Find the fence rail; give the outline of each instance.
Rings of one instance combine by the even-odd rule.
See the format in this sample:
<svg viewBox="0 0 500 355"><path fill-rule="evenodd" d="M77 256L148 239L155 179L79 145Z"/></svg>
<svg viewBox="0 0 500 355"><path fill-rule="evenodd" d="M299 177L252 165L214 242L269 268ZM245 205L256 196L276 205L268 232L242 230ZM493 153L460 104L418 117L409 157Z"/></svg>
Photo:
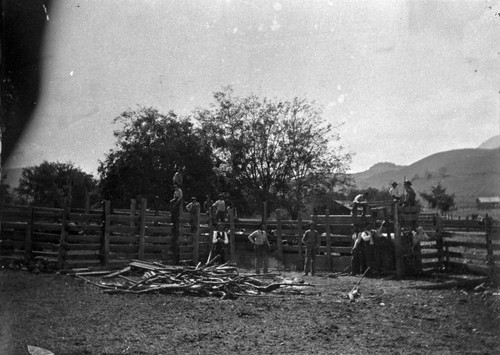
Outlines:
<svg viewBox="0 0 500 355"><path fill-rule="evenodd" d="M116 210L111 213L109 202L103 203L103 209L90 211L21 206L3 206L1 213L0 256L24 257L26 262L40 256L55 261L60 268L111 265L126 263L131 259L154 259L169 263L174 262L174 253L178 251L180 260L193 263L206 260L211 250L211 237L213 232L212 217L205 214L199 215L197 228L192 233L189 213L181 213L179 237L178 241L174 240L170 213L163 211L153 211L146 209L147 201L143 200L137 209L136 202L132 201L130 210ZM417 222L433 240L421 243L421 266L426 269L458 269L470 272L491 273L500 259L500 235L497 223L487 216L480 220L442 220L437 214L420 214L416 217L403 217L402 222ZM266 220L272 246L270 254L271 262L286 269L302 269L305 249L300 240L310 221L314 221L321 236L317 260L319 270L341 271L350 265L352 244L351 231L352 217L326 214L312 216L307 219L287 220L281 218L281 213L277 211L275 219ZM231 260L241 266L252 267L253 248L247 237L262 223L260 219L239 219L230 214L229 226L230 246L228 252ZM404 259L408 250L403 248L408 242L404 234L395 233L397 229L387 229L386 234L396 248L396 255ZM372 221L373 216L357 217L356 223L362 224Z"/></svg>

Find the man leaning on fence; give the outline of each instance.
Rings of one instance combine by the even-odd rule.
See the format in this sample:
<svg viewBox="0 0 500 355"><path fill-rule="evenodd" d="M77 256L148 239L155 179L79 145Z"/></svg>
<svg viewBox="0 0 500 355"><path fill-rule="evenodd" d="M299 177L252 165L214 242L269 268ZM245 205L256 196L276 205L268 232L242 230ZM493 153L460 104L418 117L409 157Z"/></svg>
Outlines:
<svg viewBox="0 0 500 355"><path fill-rule="evenodd" d="M315 230L315 223L311 222L308 230L304 234L302 238L302 243L306 245L305 259L304 272L304 276L307 276L310 270L312 276L316 275L315 274L315 270L316 258L317 250L319 246L319 234L317 230Z"/></svg>

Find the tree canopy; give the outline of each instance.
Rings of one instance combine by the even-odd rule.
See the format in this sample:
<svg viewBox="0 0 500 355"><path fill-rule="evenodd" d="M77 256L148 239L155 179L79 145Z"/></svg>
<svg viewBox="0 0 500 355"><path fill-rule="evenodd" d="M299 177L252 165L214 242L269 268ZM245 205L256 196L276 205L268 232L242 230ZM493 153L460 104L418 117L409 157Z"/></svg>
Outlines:
<svg viewBox="0 0 500 355"><path fill-rule="evenodd" d="M40 206L60 208L64 206L66 197L70 206L84 206L88 194L95 197L97 183L92 175L88 174L77 168L71 163L49 162L45 161L39 165L26 168L24 168L22 172L18 187L14 190L21 202L30 203Z"/></svg>
<svg viewBox="0 0 500 355"><path fill-rule="evenodd" d="M200 109L196 114L206 138L214 152L219 173L225 175L237 189L245 192L247 197L259 203L265 201L271 202L278 201L294 218L308 198L336 184L340 175L344 174L350 160L349 154L342 153L342 148L336 145L339 139L337 129L323 119L320 110L315 103L303 99L295 98L291 101L262 98L252 95L245 97L234 96L230 87L214 94L215 102L207 109Z"/></svg>
<svg viewBox="0 0 500 355"><path fill-rule="evenodd" d="M215 179L212 167L211 149L200 136L199 132L187 118L179 117L171 110L167 115L159 113L157 109L149 107L139 107L135 110L129 110L124 112L113 121L121 126L114 133L116 140L115 146L99 164L100 186L104 197L113 200L115 206L126 207L130 205L130 198L145 197L152 201L156 196L160 196L160 206L165 207L173 192L173 185L172 178L177 168L184 167L184 195L204 196L211 188Z"/></svg>

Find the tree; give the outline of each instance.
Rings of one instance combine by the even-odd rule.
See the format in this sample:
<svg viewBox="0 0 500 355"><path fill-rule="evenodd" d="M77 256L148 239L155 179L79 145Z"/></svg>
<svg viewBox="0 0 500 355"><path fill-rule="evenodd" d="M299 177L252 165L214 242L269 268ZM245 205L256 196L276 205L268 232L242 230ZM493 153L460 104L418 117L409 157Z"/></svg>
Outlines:
<svg viewBox="0 0 500 355"><path fill-rule="evenodd" d="M13 196L11 192L10 186L6 181L6 175L3 175L0 180L0 205L5 204L11 204L13 201Z"/></svg>
<svg viewBox="0 0 500 355"><path fill-rule="evenodd" d="M95 193L97 183L92 175L85 173L81 169L74 167L73 163L69 163L49 162L45 161L39 165L23 169L18 187L14 189L21 201L25 203L32 203L36 205L50 207L64 207L66 197L70 207L84 207L86 202L87 194L91 194Z"/></svg>
<svg viewBox="0 0 500 355"><path fill-rule="evenodd" d="M184 195L203 196L210 191L215 179L212 167L211 150L188 119L179 117L172 111L165 115L160 113L155 108L138 106L138 109L125 111L118 117L113 122L122 126L113 133L116 139L115 148L110 151L99 165L98 171L100 175L100 187L104 197L113 201L114 206L121 207L129 207L130 199L142 196L152 201L156 196L160 196L160 207L166 207L173 193L173 184L172 180L176 167L185 167L183 182L183 189Z"/></svg>
<svg viewBox="0 0 500 355"><path fill-rule="evenodd" d="M226 176L236 188L246 192L247 196L259 204L264 201L269 202L279 200L294 219L308 197L315 192L337 183L339 174L344 174L351 156L341 153L341 147L334 147L339 137L336 129L322 118L320 110L315 104L303 99L296 98L291 101L272 100L265 98L261 99L254 95L243 97L235 97L231 88L227 88L214 94L215 102L207 109L199 109L196 116L201 123L203 132L212 146L217 158L217 166L220 172Z"/></svg>
<svg viewBox="0 0 500 355"><path fill-rule="evenodd" d="M449 211L454 205L454 201L455 195L453 194L446 194L446 189L439 182L438 185L431 188L431 193L420 193L420 195L428 204L432 208L437 208L443 212Z"/></svg>

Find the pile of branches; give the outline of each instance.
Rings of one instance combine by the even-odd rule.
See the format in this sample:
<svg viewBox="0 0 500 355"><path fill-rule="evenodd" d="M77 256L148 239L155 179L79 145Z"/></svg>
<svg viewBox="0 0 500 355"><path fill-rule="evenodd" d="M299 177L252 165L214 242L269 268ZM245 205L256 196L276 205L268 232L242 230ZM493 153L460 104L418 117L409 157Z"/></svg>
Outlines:
<svg viewBox="0 0 500 355"><path fill-rule="evenodd" d="M134 261L120 271L102 273L83 272L73 274L90 283L104 289L103 293L112 294L134 293L132 294L155 293L169 294L180 293L188 295L218 297L222 299L233 299L243 295L257 295L267 294L281 288L294 288L295 293L304 287L313 286L302 281L279 279L280 282L266 283L258 275L240 274L237 268L226 264L220 265L198 265L194 267L181 267L164 265L158 262ZM97 282L89 280L86 276L100 276L101 280Z"/></svg>

